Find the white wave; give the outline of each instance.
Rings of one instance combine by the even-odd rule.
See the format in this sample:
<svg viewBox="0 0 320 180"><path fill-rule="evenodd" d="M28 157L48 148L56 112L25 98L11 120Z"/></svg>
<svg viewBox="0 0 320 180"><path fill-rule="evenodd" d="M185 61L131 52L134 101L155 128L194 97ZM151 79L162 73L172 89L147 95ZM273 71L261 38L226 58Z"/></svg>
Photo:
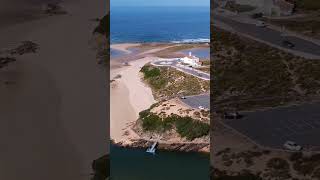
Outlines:
<svg viewBox="0 0 320 180"><path fill-rule="evenodd" d="M210 39L204 38L200 38L196 39L186 39L178 41L170 41L173 43L210 43Z"/></svg>

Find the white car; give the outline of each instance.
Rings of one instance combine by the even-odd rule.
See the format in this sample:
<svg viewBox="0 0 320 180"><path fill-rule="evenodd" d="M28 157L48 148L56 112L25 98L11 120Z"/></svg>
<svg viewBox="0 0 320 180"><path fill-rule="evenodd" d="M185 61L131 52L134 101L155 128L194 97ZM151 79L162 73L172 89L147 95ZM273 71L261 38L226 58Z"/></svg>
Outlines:
<svg viewBox="0 0 320 180"><path fill-rule="evenodd" d="M197 107L201 110L202 110L206 109L202 106Z"/></svg>
<svg viewBox="0 0 320 180"><path fill-rule="evenodd" d="M296 151L301 151L302 149L302 147L301 146L296 144L295 142L291 141L286 141L283 146L285 149Z"/></svg>
<svg viewBox="0 0 320 180"><path fill-rule="evenodd" d="M267 26L265 22L261 21L258 21L256 24L257 27L266 27Z"/></svg>

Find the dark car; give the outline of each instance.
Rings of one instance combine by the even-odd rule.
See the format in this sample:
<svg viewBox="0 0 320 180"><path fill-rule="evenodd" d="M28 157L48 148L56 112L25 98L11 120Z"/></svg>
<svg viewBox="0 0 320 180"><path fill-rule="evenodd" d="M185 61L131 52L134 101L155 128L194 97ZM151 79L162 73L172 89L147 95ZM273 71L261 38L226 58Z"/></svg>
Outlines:
<svg viewBox="0 0 320 180"><path fill-rule="evenodd" d="M291 48L293 48L295 45L291 42L287 40L283 40L282 43L284 46Z"/></svg>

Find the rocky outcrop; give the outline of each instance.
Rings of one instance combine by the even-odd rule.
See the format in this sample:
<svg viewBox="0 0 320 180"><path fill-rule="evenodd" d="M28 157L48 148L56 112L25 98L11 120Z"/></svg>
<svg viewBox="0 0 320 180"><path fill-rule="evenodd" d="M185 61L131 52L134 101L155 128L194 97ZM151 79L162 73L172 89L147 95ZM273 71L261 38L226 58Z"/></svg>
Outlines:
<svg viewBox="0 0 320 180"><path fill-rule="evenodd" d="M159 143L157 147L157 148L161 150L172 151L191 152L203 152L203 149L209 147L209 143ZM147 148L151 146L154 142L153 141L149 141L142 139L138 139L140 140L132 140L132 143L129 144L125 143L117 143L116 145L121 147L140 148Z"/></svg>

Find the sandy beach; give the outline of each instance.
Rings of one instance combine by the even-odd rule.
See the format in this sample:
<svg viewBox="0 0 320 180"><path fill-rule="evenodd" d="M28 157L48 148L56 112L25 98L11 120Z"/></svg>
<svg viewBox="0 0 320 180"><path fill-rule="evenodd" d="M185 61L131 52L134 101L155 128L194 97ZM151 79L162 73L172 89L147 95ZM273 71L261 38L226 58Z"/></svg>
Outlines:
<svg viewBox="0 0 320 180"><path fill-rule="evenodd" d="M110 112L111 114L110 119L111 133L111 137L116 143L123 142L127 140L127 138L123 139L123 134L128 130L130 134L130 138L138 138L128 127L129 125L137 120L141 111L147 109L156 102L153 97L151 89L142 82L141 76L139 72L142 66L152 60L152 57L148 57L129 62L130 66L126 66L118 69L112 69L110 78L113 78L118 75L121 75L121 78L116 79L111 85L110 95L111 103Z"/></svg>
<svg viewBox="0 0 320 180"><path fill-rule="evenodd" d="M140 44L136 43L122 43L120 44L113 44L110 46L113 50L114 49L125 52L125 53L129 53L132 51L128 50L128 49L132 47L138 46Z"/></svg>
<svg viewBox="0 0 320 180"><path fill-rule="evenodd" d="M0 130L1 134L0 139L2 149L0 167L0 179L13 180L19 179L34 180L82 180L89 180L92 172L91 165L92 161L108 153L108 133L109 127L107 111L107 95L108 89L106 85L107 81L106 70L97 64L96 51L91 48L88 43L92 37L92 32L97 24L89 19L101 17L106 14L103 1L72 0L63 4L69 14L24 22L0 29L1 43L0 48L11 48L17 46L21 41L30 40L40 45L37 53L18 56L17 61L0 70ZM9 85L4 85L5 81L14 82Z"/></svg>

